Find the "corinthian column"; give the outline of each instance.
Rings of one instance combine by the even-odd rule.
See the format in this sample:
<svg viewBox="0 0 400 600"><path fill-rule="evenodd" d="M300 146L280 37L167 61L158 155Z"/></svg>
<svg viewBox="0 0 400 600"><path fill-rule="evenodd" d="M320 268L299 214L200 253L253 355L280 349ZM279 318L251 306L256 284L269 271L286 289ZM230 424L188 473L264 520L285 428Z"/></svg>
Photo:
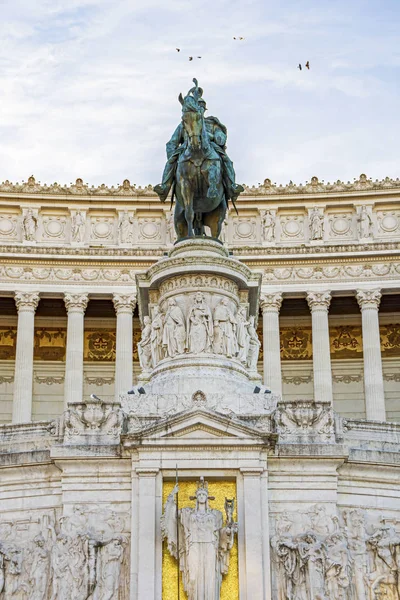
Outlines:
<svg viewBox="0 0 400 600"><path fill-rule="evenodd" d="M39 294L35 292L17 292L15 295L15 301L18 312L18 322L16 352L13 403L12 423L28 422L32 420L33 369L34 333L34 316L39 300Z"/></svg>
<svg viewBox="0 0 400 600"><path fill-rule="evenodd" d="M83 393L83 366L84 344L84 315L88 301L88 294L84 293L65 293L64 299L68 315L67 334L66 362L64 404L66 408L68 403L74 401L81 401Z"/></svg>
<svg viewBox="0 0 400 600"><path fill-rule="evenodd" d="M273 393L282 395L282 377L281 370L280 347L279 314L282 301L282 293L262 294L260 303L263 315L263 360L264 384L271 389Z"/></svg>
<svg viewBox="0 0 400 600"><path fill-rule="evenodd" d="M136 294L113 294L113 301L116 312L117 319L116 338L116 353L115 376L115 397L117 401L120 394L125 393L132 387L133 379L133 359L132 352L133 330L133 314L136 304Z"/></svg>
<svg viewBox="0 0 400 600"><path fill-rule="evenodd" d="M311 310L312 320L312 335L313 357L314 398L315 401L333 402L332 383L332 377L330 351L328 312L331 299L331 294L327 291L321 292L307 292L307 301Z"/></svg>
<svg viewBox="0 0 400 600"><path fill-rule="evenodd" d="M386 419L382 365L379 323L378 311L381 298L381 291L378 289L368 291L358 290L356 296L358 302L361 309L362 319L362 332L364 363L364 381L366 412L367 419L384 421Z"/></svg>

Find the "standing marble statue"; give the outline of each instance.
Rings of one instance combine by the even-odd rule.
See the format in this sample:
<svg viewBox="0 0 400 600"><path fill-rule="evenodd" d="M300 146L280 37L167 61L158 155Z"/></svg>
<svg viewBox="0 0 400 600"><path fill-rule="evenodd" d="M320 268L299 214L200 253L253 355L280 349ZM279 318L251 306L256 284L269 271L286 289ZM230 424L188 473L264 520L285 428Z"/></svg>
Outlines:
<svg viewBox="0 0 400 600"><path fill-rule="evenodd" d="M75 215L72 217L71 228L71 235L72 241L80 243L84 241L85 233L86 220L84 215L81 211L77 211Z"/></svg>
<svg viewBox="0 0 400 600"><path fill-rule="evenodd" d="M225 355L228 359L236 356L238 352L236 333L237 322L235 317L229 307L227 298L223 298L214 310L214 324L215 332L213 348L215 353Z"/></svg>
<svg viewBox="0 0 400 600"><path fill-rule="evenodd" d="M196 500L196 508L184 508L177 511L175 496L178 491L177 484L166 501L164 513L162 517L162 533L168 544L168 549L171 555L178 559L178 545L179 547L179 564L183 577L183 584L188 600L219 600L222 580L222 576L228 572L230 552L233 546L237 525L233 520L232 515L233 501L228 500L225 505L227 518L224 526L222 513L218 510L210 509L208 503L215 498L209 496L207 483L201 477L195 496L190 499ZM177 538L177 529L179 537L179 545Z"/></svg>
<svg viewBox="0 0 400 600"><path fill-rule="evenodd" d="M248 329L249 321L247 321L247 312L245 307L241 307L238 311L237 316L237 337L238 349L239 349L237 358L245 365L247 364L247 360L248 356L250 341L250 335Z"/></svg>
<svg viewBox="0 0 400 600"><path fill-rule="evenodd" d="M360 212L357 220L358 222L359 238L368 238L372 236L372 228L373 226L372 219L365 205L363 205Z"/></svg>
<svg viewBox="0 0 400 600"><path fill-rule="evenodd" d="M131 243L133 236L132 227L133 221L128 212L124 211L121 216L118 225L118 235L119 243L124 244Z"/></svg>
<svg viewBox="0 0 400 600"><path fill-rule="evenodd" d="M275 239L275 231L276 219L272 213L268 209L265 213L262 220L263 236L264 241L269 242L273 242Z"/></svg>
<svg viewBox="0 0 400 600"><path fill-rule="evenodd" d="M255 316L250 316L247 330L249 337L249 348L248 353L247 364L248 368L252 371L257 371L257 366L259 353L261 345L261 342L259 341L255 325Z"/></svg>
<svg viewBox="0 0 400 600"><path fill-rule="evenodd" d="M152 361L152 350L151 343L152 329L151 320L149 316L145 316L143 320L143 326L141 339L138 345L138 355L141 368L145 372L151 371L153 366Z"/></svg>
<svg viewBox="0 0 400 600"><path fill-rule="evenodd" d="M181 309L177 304L175 299L171 298L168 302L168 307L165 316L163 335L162 342L166 355L171 358L179 354L183 354L185 350L186 332L185 318Z"/></svg>
<svg viewBox="0 0 400 600"><path fill-rule="evenodd" d="M153 309L153 319L151 323L151 344L152 364L155 368L157 365L164 356L164 351L162 345L163 336L164 320L164 315L160 311L159 307L155 306Z"/></svg>
<svg viewBox="0 0 400 600"><path fill-rule="evenodd" d="M205 300L204 295L199 291L195 296L192 306L190 307L187 319L187 348L190 353L195 353L210 352L213 338L213 323L211 311Z"/></svg>
<svg viewBox="0 0 400 600"><path fill-rule="evenodd" d="M312 211L309 218L310 222L310 236L311 240L322 240L324 232L324 217L320 213L317 206L315 206Z"/></svg>
<svg viewBox="0 0 400 600"><path fill-rule="evenodd" d="M37 226L37 219L33 213L32 209L28 209L28 210L23 218L23 237L25 241L35 241L35 237Z"/></svg>

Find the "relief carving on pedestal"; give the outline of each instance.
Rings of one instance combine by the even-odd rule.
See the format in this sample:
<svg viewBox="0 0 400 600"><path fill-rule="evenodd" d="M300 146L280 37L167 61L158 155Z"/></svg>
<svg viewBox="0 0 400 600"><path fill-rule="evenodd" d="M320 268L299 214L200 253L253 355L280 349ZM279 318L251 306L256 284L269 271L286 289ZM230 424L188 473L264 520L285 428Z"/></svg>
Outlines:
<svg viewBox="0 0 400 600"><path fill-rule="evenodd" d="M335 443L334 416L330 403L315 402L314 400L307 400L287 401L281 400L278 405L274 415L276 430L279 435L279 443Z"/></svg>
<svg viewBox="0 0 400 600"><path fill-rule="evenodd" d="M242 305L235 311L232 307L237 305L227 298L218 296L214 298L198 290L194 294L184 294L167 300L164 313L157 303L152 309L152 320L148 316L143 322L141 345L141 367L146 372L157 366L161 360L189 354L198 355L211 353L239 361L252 372L256 373L259 353L261 345L256 330L254 316L247 317L247 306ZM176 287L172 284L172 290Z"/></svg>
<svg viewBox="0 0 400 600"><path fill-rule="evenodd" d="M384 600L400 600L400 535L387 519L382 518L380 523L366 524L367 513L358 508L342 510L341 519L336 515L329 514L323 504L317 504L307 512L283 513L275 518L275 533L270 540L273 550L273 588L279 600Z"/></svg>
<svg viewBox="0 0 400 600"><path fill-rule="evenodd" d="M128 525L128 514L116 512L106 507L99 509L91 509L82 505L74 505L71 514L57 518L54 511L11 521L0 521L0 597L5 599L30 600L128 600L128 574L129 536L125 533Z"/></svg>

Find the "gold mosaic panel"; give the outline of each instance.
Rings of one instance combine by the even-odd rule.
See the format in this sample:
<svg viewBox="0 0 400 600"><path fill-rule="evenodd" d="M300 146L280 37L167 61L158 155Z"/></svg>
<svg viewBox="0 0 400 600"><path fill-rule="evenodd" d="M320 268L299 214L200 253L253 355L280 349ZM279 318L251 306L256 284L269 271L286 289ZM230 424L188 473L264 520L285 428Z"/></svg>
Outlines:
<svg viewBox="0 0 400 600"><path fill-rule="evenodd" d="M162 576L162 596L163 600L176 600L178 596L177 571L177 562L169 553L165 541L163 547ZM228 574L223 577L221 592L221 600L239 600L238 554L237 535L235 542L230 554L230 564ZM221 511L225 518L224 505L226 497L230 498L237 497L236 490L236 483L233 481L218 481L209 483L210 496L215 496L215 500L210 502L210 506ZM194 502L188 498L194 495L197 487L196 481L182 481L179 485L179 508L190 506L194 506ZM163 507L176 482L170 481L166 481L163 485ZM182 580L182 576L180 576L180 596L181 600L187 600L187 596L183 589ZM237 521L236 501L234 519Z"/></svg>
<svg viewBox="0 0 400 600"><path fill-rule="evenodd" d="M0 327L0 360L15 360L16 350L17 326L13 327Z"/></svg>
<svg viewBox="0 0 400 600"><path fill-rule="evenodd" d="M400 357L400 323L389 325L384 325L380 326L382 358L391 357Z"/></svg>
<svg viewBox="0 0 400 600"><path fill-rule="evenodd" d="M112 330L88 328L84 333L84 360L91 361L111 362L115 361L116 351L116 331Z"/></svg>
<svg viewBox="0 0 400 600"><path fill-rule="evenodd" d="M311 327L283 327L280 331L281 360L308 360L312 358L312 346Z"/></svg>
<svg viewBox="0 0 400 600"><path fill-rule="evenodd" d="M344 325L342 326L330 327L330 337L331 359L351 359L353 358L358 359L363 357L362 334L361 326Z"/></svg>
<svg viewBox="0 0 400 600"><path fill-rule="evenodd" d="M39 328L35 328L34 333L34 360L47 361L45 360L58 361L65 361L67 329L66 328L46 327L41 327Z"/></svg>

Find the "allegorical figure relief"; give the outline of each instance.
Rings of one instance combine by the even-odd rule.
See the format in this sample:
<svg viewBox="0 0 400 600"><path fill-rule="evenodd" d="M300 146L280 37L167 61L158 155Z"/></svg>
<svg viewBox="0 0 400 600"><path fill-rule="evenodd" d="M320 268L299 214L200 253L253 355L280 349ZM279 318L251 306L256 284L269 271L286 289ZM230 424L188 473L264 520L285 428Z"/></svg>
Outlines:
<svg viewBox="0 0 400 600"><path fill-rule="evenodd" d="M159 362L164 358L163 339L164 317L160 310L158 306L153 307L153 319L151 323L151 347L152 361L153 367L156 367Z"/></svg>
<svg viewBox="0 0 400 600"><path fill-rule="evenodd" d="M85 216L81 211L77 211L72 217L71 228L71 238L73 242L78 242L80 243L84 241L86 222Z"/></svg>
<svg viewBox="0 0 400 600"><path fill-rule="evenodd" d="M165 317L162 341L166 355L172 358L179 354L183 354L185 351L186 337L186 330L185 319L182 311L173 298L172 298L168 300L168 306Z"/></svg>
<svg viewBox="0 0 400 600"><path fill-rule="evenodd" d="M245 365L247 364L247 360L249 349L250 339L250 335L248 329L249 322L247 319L247 312L245 307L240 307L237 314L237 332L238 354L237 358Z"/></svg>
<svg viewBox="0 0 400 600"><path fill-rule="evenodd" d="M365 205L363 205L357 219L358 223L359 238L368 238L372 236L373 232L372 230L373 226L372 219Z"/></svg>
<svg viewBox="0 0 400 600"><path fill-rule="evenodd" d="M199 291L195 296L193 303L189 310L187 320L187 348L190 353L195 353L210 352L213 339L213 321L211 311L205 300L204 295Z"/></svg>
<svg viewBox="0 0 400 600"><path fill-rule="evenodd" d="M263 237L264 241L269 242L273 242L275 239L275 231L276 219L274 215L269 210L265 212L262 221L262 227Z"/></svg>
<svg viewBox="0 0 400 600"><path fill-rule="evenodd" d="M132 227L133 221L129 215L128 211L124 211L121 216L118 225L118 235L119 243L124 244L131 243L133 236Z"/></svg>
<svg viewBox="0 0 400 600"><path fill-rule="evenodd" d="M35 241L35 237L37 226L37 219L33 213L32 209L28 209L26 213L23 218L23 239L26 241Z"/></svg>
<svg viewBox="0 0 400 600"><path fill-rule="evenodd" d="M249 337L249 348L248 352L247 365L250 371L257 371L257 366L259 353L261 345L261 342L259 341L255 325L255 316L250 316L248 325L247 329Z"/></svg>
<svg viewBox="0 0 400 600"><path fill-rule="evenodd" d="M224 297L214 310L214 340L213 349L215 353L225 355L228 359L236 356L238 352L236 333L237 322L235 317L229 307L228 300Z"/></svg>
<svg viewBox="0 0 400 600"><path fill-rule="evenodd" d="M152 357L152 348L151 344L152 328L151 320L149 316L145 316L143 320L143 326L141 338L140 342L138 344L138 355L141 368L145 372L151 371L153 366Z"/></svg>
<svg viewBox="0 0 400 600"><path fill-rule="evenodd" d="M312 211L309 218L310 228L310 236L311 240L322 240L324 232L324 218L321 214L317 207L315 206Z"/></svg>
<svg viewBox="0 0 400 600"><path fill-rule="evenodd" d="M215 499L209 496L208 485L201 477L195 496L190 499L196 500L195 508L183 508L178 511L176 506L175 497L178 491L178 485L173 490L166 501L164 514L162 518L162 527L163 537L167 540L169 553L177 559L179 546L179 567L182 572L184 588L186 592L188 600L219 600L222 580L222 576L228 572L229 564L229 558L238 524L233 521L233 500L225 500L226 524L223 523L223 516L221 511L209 508L209 501ZM177 530L179 537L178 545Z"/></svg>

